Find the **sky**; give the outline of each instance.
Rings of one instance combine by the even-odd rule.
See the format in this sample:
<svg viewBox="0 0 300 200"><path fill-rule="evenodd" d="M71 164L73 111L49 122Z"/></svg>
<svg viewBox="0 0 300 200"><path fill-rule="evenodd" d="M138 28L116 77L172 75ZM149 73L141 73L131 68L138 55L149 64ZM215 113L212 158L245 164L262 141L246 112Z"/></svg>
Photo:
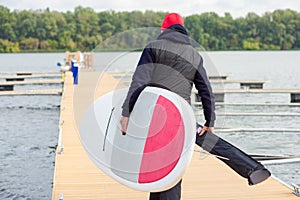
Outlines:
<svg viewBox="0 0 300 200"><path fill-rule="evenodd" d="M33 9L33 10L50 8L50 10L65 11L69 10L73 11L75 7L80 6L93 8L96 12L109 10L122 11L127 11L138 10L143 11L148 10L159 11L176 12L184 16L188 16L194 14L200 14L204 12L215 12L222 16L223 16L225 12L229 12L234 17L243 17L250 12L254 12L260 15L266 12L271 12L278 9L286 9L288 8L300 12L300 0L158 0L160 1L152 0L0 0L0 5L7 7L11 10L26 10Z"/></svg>

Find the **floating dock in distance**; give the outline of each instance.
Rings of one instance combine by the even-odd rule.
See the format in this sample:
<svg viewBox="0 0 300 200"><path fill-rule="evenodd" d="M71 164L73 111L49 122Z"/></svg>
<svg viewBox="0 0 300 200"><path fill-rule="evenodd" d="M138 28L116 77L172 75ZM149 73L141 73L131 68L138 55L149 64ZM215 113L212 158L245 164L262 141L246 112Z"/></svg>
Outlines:
<svg viewBox="0 0 300 200"><path fill-rule="evenodd" d="M14 89L14 85L8 84L10 85L0 85L0 91L12 91Z"/></svg>
<svg viewBox="0 0 300 200"><path fill-rule="evenodd" d="M17 76L24 75L35 75L50 74L56 74L59 72L41 72L35 71L37 72L29 71L19 71L13 72L5 71L7 72L3 71L0 71L0 75L4 75L2 74L9 75L7 74L14 75L19 75Z"/></svg>
<svg viewBox="0 0 300 200"><path fill-rule="evenodd" d="M274 107L278 106L283 107L281 106L296 107L300 106L300 103L230 103L220 102L216 102L215 105L218 106L276 106ZM193 105L202 106L202 103L200 102L194 102Z"/></svg>
<svg viewBox="0 0 300 200"><path fill-rule="evenodd" d="M281 93L289 93L291 98L291 103L300 103L300 89L258 89L250 89L246 88L248 89L213 89L213 92L215 96L215 101L218 102L224 102L224 98L225 94L230 93L272 93L276 94ZM194 89L192 90L195 95L195 101L198 102L201 100L198 97L197 91L198 90Z"/></svg>
<svg viewBox="0 0 300 200"><path fill-rule="evenodd" d="M238 80L220 80L216 79L214 80L210 80L211 83L225 83L223 84L228 83L240 83L240 88L243 89L263 89L263 84L264 86L265 81L253 80L254 81ZM122 77L125 79L121 82L124 83L126 85L130 85L131 81L128 77L128 79ZM113 77L118 79L122 78L121 76L116 75Z"/></svg>
<svg viewBox="0 0 300 200"><path fill-rule="evenodd" d="M0 96L8 96L25 95L61 95L62 93L62 89L52 89L50 90L24 90L8 91L2 91L0 92Z"/></svg>
<svg viewBox="0 0 300 200"><path fill-rule="evenodd" d="M60 138L56 153L55 170L54 174L52 199L56 200L60 199L67 200L87 199L134 200L148 199L149 193L137 191L128 188L118 183L98 169L89 158L82 145L77 131L80 121L82 115L88 106L95 99L116 88L119 84L119 80L115 79L112 75L105 73L98 75L94 72L81 72L78 85L74 86L71 74L67 73L64 85L64 94L61 103L60 126ZM215 157L194 152L192 160L183 178L182 189L182 199L188 200L211 199L209 200L229 199L250 200L248 199L263 200L271 200L275 199L286 200L299 200L299 198L293 194L291 190L272 178L260 184L251 187L247 185L247 181L235 173ZM78 116L74 115L75 111ZM76 111L74 109L76 105Z"/></svg>
<svg viewBox="0 0 300 200"><path fill-rule="evenodd" d="M20 81L24 81L24 78L20 78L16 77L17 78L6 78L6 81L9 82Z"/></svg>
<svg viewBox="0 0 300 200"><path fill-rule="evenodd" d="M263 86L266 81L258 80L231 80L225 79L227 80L217 79L213 79L209 81L212 83L240 83L240 88L243 89L263 89Z"/></svg>
<svg viewBox="0 0 300 200"><path fill-rule="evenodd" d="M132 78L130 77L134 74L133 73L132 71L113 71L109 72L106 72L109 74L113 76L118 79L122 78L126 79L127 77L127 79ZM229 75L223 74L225 75L208 75L208 78L214 81L219 82L226 81L226 80L228 76Z"/></svg>
<svg viewBox="0 0 300 200"><path fill-rule="evenodd" d="M263 84L267 81L263 80L233 80L227 79L228 75L208 75L208 79L209 78L211 83L240 83L242 89L243 88L251 88L255 89L256 88L258 89L263 88ZM113 75L114 78L119 79L124 79L125 82L130 80L133 74L133 72L131 71L117 71L113 72L107 72L112 75Z"/></svg>
<svg viewBox="0 0 300 200"><path fill-rule="evenodd" d="M221 112L216 113L217 116L255 116L270 117L268 116L277 117L299 117L300 115L300 113L260 113L262 112L258 113L231 113L227 112L223 113ZM203 114L203 112L199 111L200 112L195 112L195 115L198 116L202 116Z"/></svg>
<svg viewBox="0 0 300 200"><path fill-rule="evenodd" d="M300 93L300 89L216 89L212 91L214 92L217 93Z"/></svg>
<svg viewBox="0 0 300 200"><path fill-rule="evenodd" d="M22 75L16 76L18 75L12 76L13 75L5 76L0 76L0 79L6 79L8 81L15 81L13 80L19 81L23 81L24 79L33 78L43 78L58 77L62 77L62 74L60 73L54 73L56 74L52 73L54 74L38 74L26 75Z"/></svg>
<svg viewBox="0 0 300 200"><path fill-rule="evenodd" d="M43 80L38 80L22 81L12 81L4 82L0 82L0 86L15 85L26 85L43 84L59 84L63 83L63 80L61 79L52 79L46 80L47 79Z"/></svg>
<svg viewBox="0 0 300 200"><path fill-rule="evenodd" d="M228 76L226 75L208 75L208 78L211 80L226 80Z"/></svg>
<svg viewBox="0 0 300 200"><path fill-rule="evenodd" d="M214 79L209 81L212 83L247 83L251 84L260 83L264 83L267 81L261 80L233 80L229 79L223 80L218 79Z"/></svg>
<svg viewBox="0 0 300 200"><path fill-rule="evenodd" d="M240 83L240 88L243 89L261 89L263 88L263 84L267 81L261 80L229 80L227 79L227 75L208 75L208 79L209 78L211 83ZM125 85L129 85L131 81L131 79L133 72L127 72L123 71L125 72L109 72L109 74L113 75L114 78L118 79L122 79L125 84Z"/></svg>
<svg viewBox="0 0 300 200"><path fill-rule="evenodd" d="M215 132L219 133L234 132L282 132L296 132L294 133L300 132L300 129L296 128L217 128L216 126L215 131Z"/></svg>

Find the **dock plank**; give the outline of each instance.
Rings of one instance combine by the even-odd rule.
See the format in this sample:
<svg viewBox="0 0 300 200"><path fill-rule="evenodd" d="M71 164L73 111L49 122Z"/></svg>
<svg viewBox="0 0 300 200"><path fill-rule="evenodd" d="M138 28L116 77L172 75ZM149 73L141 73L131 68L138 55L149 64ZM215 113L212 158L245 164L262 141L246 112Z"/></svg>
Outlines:
<svg viewBox="0 0 300 200"><path fill-rule="evenodd" d="M52 89L50 90L23 90L7 91L0 91L0 96L4 96L21 95L59 95L63 92L62 91L61 89Z"/></svg>
<svg viewBox="0 0 300 200"><path fill-rule="evenodd" d="M59 84L63 83L63 80L61 79L51 79L47 80L39 80L31 81L33 80L29 81L14 81L4 82L0 82L0 86L3 85L3 86L6 85L26 85L43 84Z"/></svg>
<svg viewBox="0 0 300 200"><path fill-rule="evenodd" d="M56 155L52 200L57 200L60 194L63 194L63 200L70 200L85 199L92 200L96 199L127 200L135 200L148 199L148 193L132 190L118 183L106 175L97 168L89 158L81 144L78 132L78 125L85 109L98 97L116 88L122 87L118 81L108 74L103 74L80 72L79 86L72 85L72 81L71 74L67 73L64 86L64 91L61 102L61 107L66 108L61 111L60 120L65 122L60 126L62 129L62 145L65 147L62 155ZM194 153L191 163L186 172L183 179L182 199L187 200L197 200L201 199L212 200L223 199L250 200L267 200L271 199L290 200L299 200L296 196L292 194L290 190L271 178L261 184L251 187L247 185L247 181L239 176L219 160L212 156L206 155L204 156L199 153Z"/></svg>
<svg viewBox="0 0 300 200"><path fill-rule="evenodd" d="M40 74L24 75L4 75L0 76L0 79L20 79L35 78L40 78L55 77L60 77L63 75L60 73L53 73L51 74Z"/></svg>
<svg viewBox="0 0 300 200"><path fill-rule="evenodd" d="M300 93L300 89L289 88L283 89L285 88L280 89L274 88L275 89L272 88L268 89L216 89L212 91L215 93ZM195 89L194 92L196 92Z"/></svg>

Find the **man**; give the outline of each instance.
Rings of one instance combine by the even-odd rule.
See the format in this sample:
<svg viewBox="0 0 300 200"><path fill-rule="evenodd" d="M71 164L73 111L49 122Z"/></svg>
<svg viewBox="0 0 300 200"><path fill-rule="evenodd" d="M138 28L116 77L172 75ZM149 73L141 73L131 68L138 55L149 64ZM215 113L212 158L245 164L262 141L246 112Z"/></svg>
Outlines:
<svg viewBox="0 0 300 200"><path fill-rule="evenodd" d="M123 134L126 134L127 127L131 110L133 106L134 99L136 99L139 93L147 86L154 86L164 88L178 94L190 103L190 98L193 85L194 84L201 98L205 119L206 121L200 135L207 131L213 132L215 117L215 106L213 93L205 70L203 66L203 60L197 51L193 48L187 31L184 27L184 21L180 15L176 13L170 13L165 16L161 28L162 32L155 41L150 42L144 49L134 74L132 80L126 99L122 107L123 108L122 115L120 122L122 127ZM169 200L176 200L181 198L181 180L174 187L166 191L155 193L150 193L150 200L158 199Z"/></svg>

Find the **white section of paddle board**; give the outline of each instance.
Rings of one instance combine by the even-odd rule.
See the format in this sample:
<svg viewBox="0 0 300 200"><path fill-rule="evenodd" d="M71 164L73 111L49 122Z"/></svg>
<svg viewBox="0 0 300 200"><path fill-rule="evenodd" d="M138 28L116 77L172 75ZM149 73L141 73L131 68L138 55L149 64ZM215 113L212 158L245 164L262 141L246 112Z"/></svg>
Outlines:
<svg viewBox="0 0 300 200"><path fill-rule="evenodd" d="M195 140L195 119L192 109L188 103L179 96L167 90L151 87L146 87L139 96L131 113L126 135L122 135L120 126L121 108L127 93L127 89L116 90L106 94L95 101L86 111L80 125L80 135L82 143L91 160L105 173L119 182L131 188L144 191L159 191L167 189L176 184L181 178L190 161L193 151Z"/></svg>

